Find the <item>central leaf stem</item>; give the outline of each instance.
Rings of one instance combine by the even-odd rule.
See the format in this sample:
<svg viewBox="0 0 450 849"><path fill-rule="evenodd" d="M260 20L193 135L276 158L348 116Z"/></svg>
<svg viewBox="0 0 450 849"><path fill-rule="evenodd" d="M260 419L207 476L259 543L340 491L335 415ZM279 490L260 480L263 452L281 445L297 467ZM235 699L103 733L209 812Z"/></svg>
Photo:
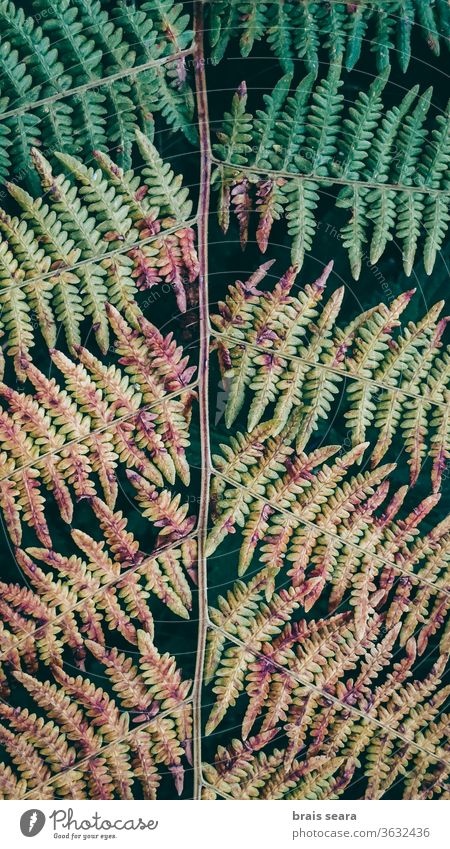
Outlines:
<svg viewBox="0 0 450 849"><path fill-rule="evenodd" d="M194 16L195 24L195 48L194 55L197 107L200 144L200 178L198 215L199 291L200 362L199 367L199 404L201 447L201 491L198 526L198 637L193 700L194 791L194 798L199 799L201 795L202 777L201 765L202 761L201 750L202 732L201 707L202 684L208 614L206 546L211 468L209 425L209 398L208 389L209 367L209 310L208 287L208 235L210 192L211 156L204 48L204 17L203 0L196 0Z"/></svg>

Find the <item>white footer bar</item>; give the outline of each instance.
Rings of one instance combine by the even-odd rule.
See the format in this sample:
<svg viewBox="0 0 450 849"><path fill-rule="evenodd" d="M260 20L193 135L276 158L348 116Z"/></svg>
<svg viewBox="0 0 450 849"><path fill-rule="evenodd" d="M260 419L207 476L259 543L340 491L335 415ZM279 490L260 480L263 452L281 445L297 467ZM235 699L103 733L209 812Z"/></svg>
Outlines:
<svg viewBox="0 0 450 849"><path fill-rule="evenodd" d="M1 804L1 829L3 846L16 848L26 846L36 849L71 845L123 847L154 849L172 849L179 847L197 849L278 849L302 847L318 849L351 849L403 847L413 849L440 849L450 845L449 801L342 801L324 802L302 801L227 801L129 801L38 801L34 807L31 801L8 801Z"/></svg>

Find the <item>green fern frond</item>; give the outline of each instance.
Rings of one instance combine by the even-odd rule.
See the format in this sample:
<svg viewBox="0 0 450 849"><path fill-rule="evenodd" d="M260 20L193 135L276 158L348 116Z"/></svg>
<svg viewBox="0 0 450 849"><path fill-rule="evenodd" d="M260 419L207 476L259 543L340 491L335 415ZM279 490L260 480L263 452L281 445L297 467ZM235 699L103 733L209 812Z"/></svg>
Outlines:
<svg viewBox="0 0 450 849"><path fill-rule="evenodd" d="M411 57L412 40L417 32L433 54L439 56L441 46L448 37L450 29L450 15L445 0L378 0L374 3L364 1L352 4L341 2L323 3L312 0L268 0L258 3L253 0L232 0L225 2L212 1L209 5L210 36L214 61L219 62L227 51L231 39L238 38L242 57L248 56L257 42L266 42L285 70L292 70L294 60L303 60L309 71L317 73L320 51L324 47L328 50L331 61L340 56L345 56L346 69L351 70L359 62L364 46L368 43L375 56L378 70L383 71L391 62L391 56L395 56L402 71L407 72Z"/></svg>
<svg viewBox="0 0 450 849"><path fill-rule="evenodd" d="M292 95L286 96L290 77L282 77L271 96L266 96L266 110L258 110L256 119L245 112L246 96L242 84L235 96L231 113L225 113L224 129L218 132L220 143L214 147L216 168L213 179L221 188L219 219L224 230L228 229L230 205L239 191L238 217L242 208L255 211L265 237L259 242L266 248L274 220L282 219L292 240L292 263L301 265L306 251L313 249L321 189L334 195L337 188L336 206L350 209L350 218L337 235L348 250L352 275L358 280L368 246L371 264L378 262L389 241L395 239L400 246L406 275L411 275L425 228L424 259L427 273L431 274L436 256L443 244L448 224L448 182L443 173L449 161L448 113L435 119L435 126L429 134L425 123L430 106L431 88L417 99L418 86L408 91L398 106L385 110L380 97L388 79L388 67L373 82L367 93L361 91L343 115L339 58L332 64L327 78L316 83L311 93L311 74L303 79ZM259 201L261 194L267 194L267 182L277 193L277 213L267 218L265 205Z"/></svg>
<svg viewBox="0 0 450 849"><path fill-rule="evenodd" d="M18 3L2 0L0 7L0 21L4 35L0 49L0 68L2 72L2 97L0 107L0 175L6 177L13 173L15 180L23 180L36 196L40 191L30 160L31 148L42 145L50 157L54 150L87 157L96 149L118 150L118 160L128 168L131 164L131 149L136 127L147 131L150 113L160 113L171 128L183 131L194 144L197 140L196 129L192 124L193 98L184 63L185 52L190 50L193 35L189 15L181 14L181 6L170 2L143 4L137 9L134 4L122 4L114 15L100 0L43 0L37 4L38 12L35 18L28 16ZM142 65L149 65L140 72L133 70Z"/></svg>

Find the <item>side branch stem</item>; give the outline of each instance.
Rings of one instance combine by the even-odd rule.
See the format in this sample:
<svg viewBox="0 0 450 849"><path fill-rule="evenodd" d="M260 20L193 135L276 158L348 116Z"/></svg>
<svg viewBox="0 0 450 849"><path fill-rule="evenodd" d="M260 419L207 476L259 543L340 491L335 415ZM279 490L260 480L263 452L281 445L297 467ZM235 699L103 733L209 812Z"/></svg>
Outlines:
<svg viewBox="0 0 450 849"><path fill-rule="evenodd" d="M130 77L132 78L152 68L160 67L188 56L192 54L192 47L188 49L164 56L157 59L153 59L139 65L129 68L123 68L115 73L83 83L79 85L38 100L23 104L19 107L0 113L0 117L2 121L8 118L25 114L38 108L49 105L75 95L83 93L90 90L95 90L105 85L109 85L119 80Z"/></svg>
<svg viewBox="0 0 450 849"><path fill-rule="evenodd" d="M307 173L301 173L294 171L279 170L262 168L257 166L249 165L233 164L232 162L211 157L212 164L221 169L228 169L233 172L233 176L239 176L240 174L261 175L268 179L275 180L279 179L299 182L310 181L314 182L320 187L328 185L339 185L349 187L361 187L369 189L382 190L433 196L449 196L449 189L435 189L427 186L411 185L396 183L385 183L361 179L353 180L331 175L318 175L313 172Z"/></svg>

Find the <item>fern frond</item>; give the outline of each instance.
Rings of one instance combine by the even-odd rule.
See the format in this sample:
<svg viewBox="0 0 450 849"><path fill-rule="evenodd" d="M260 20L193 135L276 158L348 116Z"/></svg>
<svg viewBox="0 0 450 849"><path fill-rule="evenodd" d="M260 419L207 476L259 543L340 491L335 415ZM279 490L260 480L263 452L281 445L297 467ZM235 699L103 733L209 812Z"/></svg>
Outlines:
<svg viewBox="0 0 450 849"><path fill-rule="evenodd" d="M450 448L448 317L439 293L449 214L449 121L440 93L413 84L397 95L398 68L405 73L422 35L436 58L450 35L448 0L402 0L332 4L305 0L233 0L191 4L162 0L36 0L34 17L22 0L0 0L0 177L5 180L0 213L0 512L5 531L0 586L0 798L25 800L171 798L241 800L450 799L448 744L450 519L445 510ZM262 92L241 82L222 121L208 91L224 87L222 60L237 41L243 57L250 57ZM279 279L273 257L228 286L236 238L244 249L254 241L261 252L291 250L290 266ZM336 263L322 261L318 279L304 285L297 274L320 242L322 260L330 238L339 240ZM433 274L424 308L414 291L402 288L395 255L408 275ZM265 92L263 46L278 57L283 71ZM210 226L214 189L221 230L234 231L222 246ZM345 285L346 254L359 291ZM369 273L383 292L381 303L367 282Z"/></svg>
<svg viewBox="0 0 450 849"><path fill-rule="evenodd" d="M391 53L395 55L402 71L406 72L410 63L412 38L417 31L434 55L439 56L441 43L445 43L449 30L449 13L445 2L430 0L377 0L376 4L363 2L348 4L336 2L327 6L314 0L268 0L258 3L253 0L231 0L227 2L209 2L209 22L213 60L218 63L224 56L232 38L239 38L241 56L249 56L258 41L268 44L284 69L292 70L294 60L303 60L308 69L317 72L320 50L324 47L328 50L330 61L345 54L346 69L351 70L359 62L364 44L368 42L376 58L378 70L382 71L390 62Z"/></svg>
<svg viewBox="0 0 450 849"><path fill-rule="evenodd" d="M7 350L14 358L19 377L24 378L24 364L35 341L35 332L30 319L27 299L37 316L39 327L50 348L55 344L57 322L62 323L72 353L81 342L81 326L86 314L90 318L101 351L106 352L109 342L109 331L105 308L108 299L136 323L141 310L136 302L137 288L135 278L138 274L136 243L176 224L174 232L166 235L162 232L153 245L144 243L139 250L145 258L145 273L155 272L154 283L166 281L172 285L181 308L186 309L184 283L196 279L198 270L193 231L186 225L192 208L187 191L168 166L163 165L154 148L141 135L138 142L147 152L153 149L155 160L148 186L141 185L132 172L125 172L104 155L96 155L103 169L89 168L73 157L63 154L58 157L80 185L76 185L62 173L55 174L43 155L33 147L31 155L42 186L49 200L35 200L21 187L8 184L10 193L23 209L20 219L0 213L0 229L5 239L0 244L1 299L3 307L2 326L8 330ZM110 252L112 244L121 252L115 257L102 259L102 255ZM127 241L130 245L129 253L124 252Z"/></svg>
<svg viewBox="0 0 450 849"><path fill-rule="evenodd" d="M342 116L340 57L330 67L327 78L317 82L311 93L311 74L303 79L292 95L286 96L290 77L282 77L271 96L265 96L266 110L258 110L256 120L245 112L245 90L242 85L235 96L231 113L225 113L223 129L218 134L221 143L214 148L216 169L212 180L221 187L219 219L224 232L228 227L230 202L245 178L248 209L253 207L259 218L258 232L263 229L262 249L266 249L273 222L280 219L285 222L291 241L292 262L301 266L305 252L312 250L317 222L320 190L334 191L341 186L335 202L338 207L351 209L350 219L341 229L339 237L348 249L353 276L358 279L368 243L371 263L377 263L390 240L399 239L406 274L411 275L424 226L427 222L424 256L427 273L431 273L436 255L443 243L448 223L448 184L441 171L449 161L448 114L437 117L430 135L424 124L430 106L431 88L421 96L413 109L419 87L412 88L399 104L386 110L380 97L387 83L389 68L384 69L367 92L361 91ZM266 194L268 180L270 188L277 187L276 213L268 218L265 204L259 199Z"/></svg>
<svg viewBox="0 0 450 849"><path fill-rule="evenodd" d="M448 319L439 317L444 304L440 301L420 320L400 326L399 316L409 305L414 292L406 292L387 306L383 303L360 315L344 326L337 324L344 290L339 290L323 305L325 283L332 269L329 264L319 279L296 296L290 294L296 278L296 268L291 268L271 292L249 292L243 302L244 283L230 289L226 301L219 304L220 314L213 316L221 358L227 362L225 374L229 383L226 416L228 427L235 420L245 398L251 400L247 426L251 433L269 412L271 433L278 435L289 422L297 428L297 447L303 448L321 421L327 419L337 400L342 409L341 383L347 381L344 415L355 446L364 441L370 428L374 427L378 437L371 456L371 465L376 466L386 454L396 434L402 432L411 472L411 482L415 483L427 455L434 458L433 485L436 492L448 454L447 433L447 387L448 354L441 341Z"/></svg>
<svg viewBox="0 0 450 849"><path fill-rule="evenodd" d="M5 38L0 49L0 65L3 77L1 111L3 115L0 150L1 167L4 177L11 170L16 180L24 179L34 195L39 194L39 183L31 167L31 147L42 144L52 158L54 149L89 157L95 149L116 149L119 160L128 168L136 126L147 131L150 111L161 114L169 126L185 133L195 144L196 132L192 125L193 99L184 62L185 53L190 51L192 36L189 15L180 14L181 6L161 1L157 12L153 4L121 4L114 15L98 0L65 0L40 4L36 17L28 16L19 3L1 0L0 21Z"/></svg>
<svg viewBox="0 0 450 849"><path fill-rule="evenodd" d="M42 508L42 498L38 476L57 501L63 520L71 523L73 512L72 487L77 498L91 498L96 492L93 474L98 476L109 506L114 507L118 489L116 471L121 462L131 471L133 465L160 487L164 477L173 484L177 470L184 480L189 472L184 452L189 443L189 417L185 405L191 391L187 386L193 372L170 337L164 339L149 322L145 322L146 336L141 336L126 324L111 307L112 326L119 338L117 351L131 376L114 366L106 367L85 349L79 347L77 363L58 351L52 351L52 361L64 377L47 379L29 360L23 363L26 377L34 388L34 395L20 393L2 384L0 394L8 408L1 413L1 444L11 459L5 471L12 484L5 490L2 505L6 522L16 545L20 543L16 514L10 498L17 492L19 508L45 545L49 544ZM184 382L167 376L173 353L181 366ZM152 360L149 342L152 333L162 354ZM182 387L183 402L167 396ZM158 504L169 498L169 493L160 496L152 485ZM176 518L183 508L177 507L172 517L180 531ZM162 514L158 515L158 528L166 513L161 503ZM163 357L168 348L169 357Z"/></svg>

